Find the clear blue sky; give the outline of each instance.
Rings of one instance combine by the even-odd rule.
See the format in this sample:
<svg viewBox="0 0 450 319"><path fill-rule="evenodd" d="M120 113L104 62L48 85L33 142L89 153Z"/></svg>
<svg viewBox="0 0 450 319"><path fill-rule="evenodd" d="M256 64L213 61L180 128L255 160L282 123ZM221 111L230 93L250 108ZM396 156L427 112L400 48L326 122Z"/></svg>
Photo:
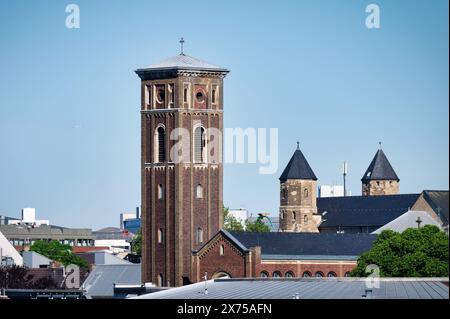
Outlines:
<svg viewBox="0 0 450 319"><path fill-rule="evenodd" d="M185 53L232 70L225 82L225 127L279 127L279 169L275 175L259 175L256 164L226 164L224 172L224 204L233 208L243 206L252 212L265 211L277 215L279 200L279 176L300 140L302 150L322 184L341 183L340 166L344 159L349 164L348 185L354 195L361 194L360 179L382 140L384 150L401 180L401 193L419 192L424 189L449 189L448 1L174 1L0 1L0 213L19 217L21 207L36 207L38 216L58 225L96 228L118 225L120 212L133 209L140 204L140 160L139 79L133 70L179 53L179 37L185 37ZM81 29L65 28L65 6L71 2L80 5ZM367 29L365 7L372 2L379 4L381 11L381 29Z"/></svg>

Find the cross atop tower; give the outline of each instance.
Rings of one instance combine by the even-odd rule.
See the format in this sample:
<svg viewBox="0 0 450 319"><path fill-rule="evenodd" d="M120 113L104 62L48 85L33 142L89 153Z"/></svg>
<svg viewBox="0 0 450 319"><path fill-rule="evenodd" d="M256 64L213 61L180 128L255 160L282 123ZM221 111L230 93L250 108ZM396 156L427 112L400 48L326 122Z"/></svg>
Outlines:
<svg viewBox="0 0 450 319"><path fill-rule="evenodd" d="M379 148L381 151L381 144L382 144L380 140L379 144Z"/></svg>
<svg viewBox="0 0 450 319"><path fill-rule="evenodd" d="M299 144L301 142L297 141L297 150L299 150L300 149Z"/></svg>
<svg viewBox="0 0 450 319"><path fill-rule="evenodd" d="M183 49L183 45L185 41L184 40L182 36L181 39L179 41L181 48L181 50L180 55L184 55Z"/></svg>

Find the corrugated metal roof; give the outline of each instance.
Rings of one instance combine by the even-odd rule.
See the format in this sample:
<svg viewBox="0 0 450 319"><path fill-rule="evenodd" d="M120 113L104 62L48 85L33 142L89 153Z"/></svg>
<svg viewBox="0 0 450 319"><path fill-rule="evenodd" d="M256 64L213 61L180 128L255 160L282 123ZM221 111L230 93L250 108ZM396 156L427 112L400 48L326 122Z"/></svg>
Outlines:
<svg viewBox="0 0 450 319"><path fill-rule="evenodd" d="M257 278L253 279L221 279L211 280L206 283L208 294L205 294L205 282L195 284L139 296L133 299L365 299L366 289L366 278L310 278L306 279L288 278ZM449 299L448 278L381 278L379 288L372 288L372 299ZM442 282L446 281L447 285Z"/></svg>
<svg viewBox="0 0 450 319"><path fill-rule="evenodd" d="M100 297L112 297L114 294L113 288L115 284L141 284L141 264L129 264L99 265L95 267L83 284L83 286L87 293L87 296L91 298Z"/></svg>

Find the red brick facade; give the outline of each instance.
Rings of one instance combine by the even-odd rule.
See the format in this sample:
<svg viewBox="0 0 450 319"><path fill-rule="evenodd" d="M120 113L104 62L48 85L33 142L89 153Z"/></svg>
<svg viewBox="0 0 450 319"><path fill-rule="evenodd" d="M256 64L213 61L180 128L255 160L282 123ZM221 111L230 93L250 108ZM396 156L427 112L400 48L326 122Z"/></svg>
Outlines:
<svg viewBox="0 0 450 319"><path fill-rule="evenodd" d="M313 276L320 274L324 276L345 277L356 265L356 260L281 260L267 260L261 259L261 248L257 246L246 249L240 246L225 236L222 232L218 232L207 244L198 251L194 252L192 256L192 262L195 282L202 281L206 271L208 279L214 278L225 275L235 278L252 277L261 277L263 272L269 277L275 277L276 272L281 277L291 276L294 277L302 277L306 274Z"/></svg>
<svg viewBox="0 0 450 319"><path fill-rule="evenodd" d="M142 282L151 282L161 286L179 286L192 280L191 252L205 243L222 227L222 167L221 154L205 153L201 161L195 160L194 135L197 127L203 127L206 144L211 140L212 128L222 133L223 119L222 107L223 103L223 78L226 72L207 72L181 71L175 70L137 72L141 79L141 128L142 234L143 238L142 253ZM183 160L179 163L174 156L183 142L188 142L189 157L183 152ZM161 151L162 147L158 133L160 127L164 132L164 152ZM221 150L221 135L215 142L214 151ZM188 135L179 136L174 130L182 128ZM158 156L165 153L164 161Z"/></svg>

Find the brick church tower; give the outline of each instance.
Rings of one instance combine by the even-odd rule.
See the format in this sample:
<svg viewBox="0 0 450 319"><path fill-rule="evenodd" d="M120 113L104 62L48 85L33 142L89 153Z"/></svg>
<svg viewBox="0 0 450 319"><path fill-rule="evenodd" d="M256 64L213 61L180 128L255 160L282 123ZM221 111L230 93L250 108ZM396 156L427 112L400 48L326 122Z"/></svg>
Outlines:
<svg viewBox="0 0 450 319"><path fill-rule="evenodd" d="M229 71L187 55L181 54L150 66L135 70L141 80L141 144L142 244L142 282L151 282L159 286L180 286L192 281L191 252L211 238L222 226L222 182L223 176L222 155L223 107L223 79Z"/></svg>
<svg viewBox="0 0 450 319"><path fill-rule="evenodd" d="M399 182L400 180L392 167L380 146L379 150L378 150L370 164L361 180L362 182L362 196L387 195L393 195L399 193Z"/></svg>
<svg viewBox="0 0 450 319"><path fill-rule="evenodd" d="M290 232L318 232L318 226L320 222L320 216L317 215L316 193L317 185L317 179L314 173L299 147L297 142L297 148L279 179L280 181L280 222L279 230Z"/></svg>

